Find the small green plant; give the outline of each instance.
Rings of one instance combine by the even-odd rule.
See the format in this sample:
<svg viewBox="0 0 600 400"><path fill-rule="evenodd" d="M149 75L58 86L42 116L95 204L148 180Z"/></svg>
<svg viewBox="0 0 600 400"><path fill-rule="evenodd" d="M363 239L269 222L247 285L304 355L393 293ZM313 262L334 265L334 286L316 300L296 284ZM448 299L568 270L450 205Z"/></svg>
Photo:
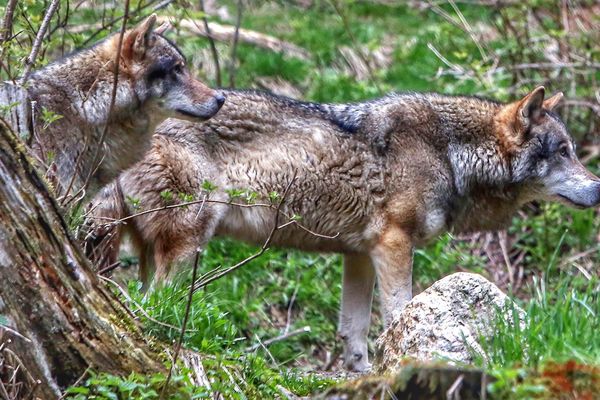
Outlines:
<svg viewBox="0 0 600 400"><path fill-rule="evenodd" d="M141 208L141 200L137 198L134 198L130 196L126 196L126 201L136 210L140 210Z"/></svg>
<svg viewBox="0 0 600 400"><path fill-rule="evenodd" d="M161 190L160 195L161 199L166 203L171 203L173 200L174 196L172 191L168 189L166 189L162 191Z"/></svg>
<svg viewBox="0 0 600 400"><path fill-rule="evenodd" d="M202 189L210 193L211 192L212 192L218 188L218 186L207 180L204 180L202 184Z"/></svg>
<svg viewBox="0 0 600 400"><path fill-rule="evenodd" d="M133 373L125 377L102 373L97 374L91 371L91 376L80 385L67 388L64 399L79 400L117 400L121 399L136 400L148 400L159 399L160 394L166 382L166 375L159 373L148 376ZM165 390L162 398L176 400L189 400L209 397L211 393L207 388L193 386L185 374L174 374L169 381L169 385Z"/></svg>
<svg viewBox="0 0 600 400"><path fill-rule="evenodd" d="M179 198L183 203L188 203L192 202L196 200L196 196L192 193L185 193L181 192L177 194Z"/></svg>
<svg viewBox="0 0 600 400"><path fill-rule="evenodd" d="M52 123L62 118L63 118L63 116L52 111L44 107L42 107L42 113L41 118L43 122L43 129L47 129Z"/></svg>

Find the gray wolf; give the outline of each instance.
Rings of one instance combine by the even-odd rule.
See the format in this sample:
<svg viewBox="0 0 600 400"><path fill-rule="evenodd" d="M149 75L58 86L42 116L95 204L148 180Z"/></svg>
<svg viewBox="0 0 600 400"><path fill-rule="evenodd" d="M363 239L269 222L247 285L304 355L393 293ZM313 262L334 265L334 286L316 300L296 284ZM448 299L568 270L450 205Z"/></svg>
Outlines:
<svg viewBox="0 0 600 400"><path fill-rule="evenodd" d="M222 94L207 87L190 75L184 56L176 46L162 36L169 25L164 24L154 30L156 15L152 15L132 29L125 32L122 43L119 71L114 107L109 116L115 72L115 64L120 34L115 34L91 47L75 53L34 72L26 84L28 95L33 107L33 135L28 139L37 163L42 167L54 188L56 196L93 194L100 187L112 181L118 174L138 161L149 147L152 135L157 125L169 117L200 121L210 118L219 110L224 100ZM102 141L105 125L108 129ZM54 121L49 124L48 114Z"/></svg>
<svg viewBox="0 0 600 400"><path fill-rule="evenodd" d="M91 215L95 222L92 242L106 237L110 243L103 262L115 263L122 232L128 231L140 252L140 275L146 288L155 266L154 282L165 283L175 261L190 255L217 234L262 245L273 226L275 209L267 207L240 207L226 204L233 190L249 190L258 194L257 202L269 202L272 191L281 195L292 182L280 212L301 217L301 221L276 232L271 244L311 251L344 253L343 290L339 331L345 343L344 366L359 371L369 368L367 346L373 288L377 276L386 324L412 297L412 250L445 231L466 232L498 229L507 225L519 207L534 200L556 201L575 207L591 207L600 204L600 180L584 168L576 156L574 142L555 110L563 94L545 99L545 88L539 87L520 100L509 104L471 97L453 97L434 94L395 94L363 103L334 105L305 103L254 91L226 91L227 103L216 117L202 124L170 120L159 127L147 156L97 195ZM182 195L199 199L208 195L214 202L145 213L120 224L105 224L137 213L181 202Z"/></svg>

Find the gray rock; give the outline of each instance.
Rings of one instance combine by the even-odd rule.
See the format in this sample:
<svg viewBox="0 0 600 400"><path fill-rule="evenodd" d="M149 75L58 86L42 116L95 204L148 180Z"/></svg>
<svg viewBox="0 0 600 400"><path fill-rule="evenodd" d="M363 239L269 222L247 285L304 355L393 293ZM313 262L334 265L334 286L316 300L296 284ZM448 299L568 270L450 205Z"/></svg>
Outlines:
<svg viewBox="0 0 600 400"><path fill-rule="evenodd" d="M414 298L395 317L391 324L376 341L375 371L382 372L398 369L403 358L410 357L422 361L441 360L453 362L472 363L474 353L483 354L479 341L481 336L488 337L493 334L491 324L498 309L505 310L507 320L512 320L512 314L506 306L512 302L498 287L480 275L471 273L456 273L442 279ZM516 306L522 323L525 312Z"/></svg>

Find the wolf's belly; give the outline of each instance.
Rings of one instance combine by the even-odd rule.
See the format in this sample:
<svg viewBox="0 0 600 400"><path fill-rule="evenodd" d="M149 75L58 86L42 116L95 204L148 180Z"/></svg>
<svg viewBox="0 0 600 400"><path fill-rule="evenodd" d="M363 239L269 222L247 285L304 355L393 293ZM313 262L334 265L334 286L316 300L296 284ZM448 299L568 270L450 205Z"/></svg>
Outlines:
<svg viewBox="0 0 600 400"><path fill-rule="evenodd" d="M278 220L275 220L275 210L261 207L242 208L231 205L221 220L216 232L217 235L230 237L257 245L263 245L272 233L271 245L279 247L292 248L307 251L330 252L351 252L366 251L367 242L362 221L355 222L338 215L325 218L321 215L307 215L303 217L295 218L285 209L281 210ZM277 230L272 232L277 225Z"/></svg>

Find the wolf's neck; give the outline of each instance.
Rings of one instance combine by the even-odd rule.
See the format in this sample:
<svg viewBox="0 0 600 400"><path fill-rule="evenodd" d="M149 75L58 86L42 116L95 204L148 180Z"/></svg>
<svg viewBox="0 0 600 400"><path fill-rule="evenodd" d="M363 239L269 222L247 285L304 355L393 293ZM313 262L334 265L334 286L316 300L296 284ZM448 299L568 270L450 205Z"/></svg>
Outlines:
<svg viewBox="0 0 600 400"><path fill-rule="evenodd" d="M428 100L435 116L439 140L445 143L448 159L453 171L454 185L460 196L469 195L474 191L484 190L498 192L499 196L503 196L502 191L505 186L511 184L511 171L509 155L503 150L495 130L494 117L500 107L500 104L474 98L460 98L434 96Z"/></svg>
<svg viewBox="0 0 600 400"><path fill-rule="evenodd" d="M114 80L114 71L111 66L113 61L103 61L89 49L50 65L38 71L33 75L29 91L43 103L51 105L46 107L59 114L61 113L61 109L53 109L54 103L60 107L64 108L68 107L78 115L83 123L96 126L114 122L121 123L130 118L132 110L140 103L133 88L127 79L123 79L123 71L120 72L121 76L117 89L113 110L109 114ZM56 99L63 100L61 105Z"/></svg>

